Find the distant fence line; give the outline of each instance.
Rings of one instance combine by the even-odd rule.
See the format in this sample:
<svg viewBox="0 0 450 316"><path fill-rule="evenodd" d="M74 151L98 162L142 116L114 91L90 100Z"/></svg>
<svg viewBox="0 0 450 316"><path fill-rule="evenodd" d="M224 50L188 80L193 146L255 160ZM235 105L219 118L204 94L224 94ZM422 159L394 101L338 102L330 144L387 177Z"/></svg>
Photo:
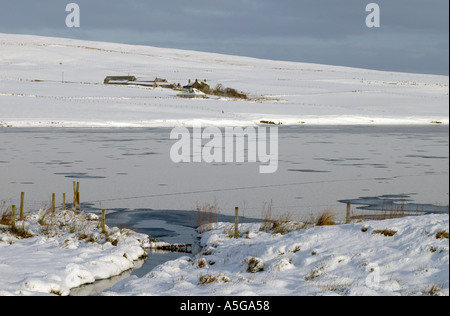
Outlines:
<svg viewBox="0 0 450 316"><path fill-rule="evenodd" d="M193 195L205 193L226 192L234 191L251 190L270 188L296 186L329 183L351 182L362 181L370 181L375 180L372 178L358 178L354 179L346 179L326 180L278 184L271 184L252 186L248 186L232 188L226 188L179 192L154 194L137 196L101 199L99 199L88 201L83 201L83 204L96 204L104 202L109 202L133 200L157 198L160 197L165 197L189 195ZM346 204L342 202L342 203L315 204L311 205L300 204L294 205L277 205L276 208L304 208L327 207L341 207ZM45 204L53 203L49 197L49 200L43 201L33 200L29 200L25 203L28 205L35 204L33 205L41 204L41 207L45 207ZM261 208L259 207L243 207L246 209L251 210ZM417 177L422 175L404 175L403 177ZM9 199L9 201L15 201L15 199Z"/></svg>

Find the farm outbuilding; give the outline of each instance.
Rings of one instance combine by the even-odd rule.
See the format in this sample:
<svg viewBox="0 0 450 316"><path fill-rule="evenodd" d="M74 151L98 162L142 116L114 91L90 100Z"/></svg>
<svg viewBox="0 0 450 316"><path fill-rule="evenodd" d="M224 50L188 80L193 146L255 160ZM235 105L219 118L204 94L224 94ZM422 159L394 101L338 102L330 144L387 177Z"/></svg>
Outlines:
<svg viewBox="0 0 450 316"><path fill-rule="evenodd" d="M204 93L208 94L211 90L209 85L206 82L206 81L201 82L196 79L195 82L191 83L191 82L187 85L183 87L183 88L188 90L193 88L203 92Z"/></svg>
<svg viewBox="0 0 450 316"><path fill-rule="evenodd" d="M196 98L207 98L207 95L201 91L197 90L199 89L192 88L188 90L190 91L186 91L179 94L176 96L183 98L191 98L189 99Z"/></svg>
<svg viewBox="0 0 450 316"><path fill-rule="evenodd" d="M137 78L134 76L107 76L104 80L104 84L125 84L131 81L136 81Z"/></svg>

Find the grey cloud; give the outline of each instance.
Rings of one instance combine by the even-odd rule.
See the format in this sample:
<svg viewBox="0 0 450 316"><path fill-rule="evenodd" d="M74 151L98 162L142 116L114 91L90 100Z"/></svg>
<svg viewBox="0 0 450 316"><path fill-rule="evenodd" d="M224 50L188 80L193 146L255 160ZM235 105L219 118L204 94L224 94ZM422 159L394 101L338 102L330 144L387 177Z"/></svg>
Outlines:
<svg viewBox="0 0 450 316"><path fill-rule="evenodd" d="M381 6L381 29L368 29L365 25L365 5L373 1L349 0L342 1L328 0L239 0L219 1L215 0L161 1L132 0L126 1L108 0L53 0L29 1L22 0L3 1L0 13L0 32L25 33L103 41L116 41L125 43L198 50L266 58L372 68L386 70L448 74L448 1L438 0L374 0ZM71 1L78 3L81 8L81 30L67 29L64 23L66 14L64 10L66 4Z"/></svg>

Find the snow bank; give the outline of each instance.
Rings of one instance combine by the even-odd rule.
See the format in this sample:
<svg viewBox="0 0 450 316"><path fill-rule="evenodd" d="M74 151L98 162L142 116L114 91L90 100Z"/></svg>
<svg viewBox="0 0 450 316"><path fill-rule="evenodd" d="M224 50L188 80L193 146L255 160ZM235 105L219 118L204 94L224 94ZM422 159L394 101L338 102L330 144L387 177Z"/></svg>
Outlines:
<svg viewBox="0 0 450 316"><path fill-rule="evenodd" d="M134 267L134 262L145 255L145 249L148 245L148 236L128 230L120 230L116 228L107 228L107 234L102 234L97 216L93 214L75 214L70 211L61 211L53 215L47 211L42 210L37 214L27 216L24 222L17 222L16 227L24 228L32 237L23 239L11 233L8 226L0 226L0 295L43 295L48 294L69 295L71 289L103 279L108 279Z"/></svg>
<svg viewBox="0 0 450 316"><path fill-rule="evenodd" d="M444 295L449 296L449 238L437 238L439 232L449 231L449 215L428 215L425 216L322 227L296 231L284 235L261 231L260 224L240 224L241 237L237 239L230 238L231 224L220 223L213 230L201 235L202 252L193 258L185 257L163 264L142 278L133 277L122 281L105 295L120 295L221 296L256 295L267 296L330 295ZM384 230L388 230L395 235L384 234Z"/></svg>
<svg viewBox="0 0 450 316"><path fill-rule="evenodd" d="M381 221L370 221L344 225L316 227L281 234L261 229L261 224L240 224L240 239L232 238L233 225L228 223L218 223L213 230L201 234L202 252L193 257L185 256L158 266L143 278L131 277L118 283L104 295L223 296L278 296L341 295L449 295L449 215L428 215ZM98 220L82 214L76 216L67 210L54 217L42 212L26 218L24 228L34 236L23 240L11 234L7 226L0 226L0 295L68 295L71 289L97 280L110 278L134 267L132 262L145 255L145 250L151 246L146 235L138 234L129 230L109 229L107 236L101 233ZM22 222L17 222L17 227L22 227Z"/></svg>

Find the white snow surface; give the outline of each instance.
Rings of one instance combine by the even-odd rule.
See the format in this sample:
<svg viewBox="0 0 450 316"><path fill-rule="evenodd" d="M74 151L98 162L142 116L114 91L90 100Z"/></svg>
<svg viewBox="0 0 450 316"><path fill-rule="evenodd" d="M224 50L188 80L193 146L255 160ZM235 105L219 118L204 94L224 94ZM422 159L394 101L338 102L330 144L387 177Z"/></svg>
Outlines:
<svg viewBox="0 0 450 316"><path fill-rule="evenodd" d="M324 65L266 60L181 50L22 35L0 34L0 127L152 127L190 125L194 123L219 126L241 126L258 124L263 120L286 124L429 124L433 122L448 124L449 78L444 76L387 72ZM105 76L118 76L131 75L148 78L163 78L172 83L184 85L190 80L206 80L211 87L221 84L249 94L251 101L214 97L207 99L184 99L176 97L179 92L170 89L134 86L103 85Z"/></svg>
<svg viewBox="0 0 450 316"><path fill-rule="evenodd" d="M236 239L232 238L234 224L218 223L209 231L201 234L201 252L193 256L185 256L173 261L168 261L141 278L134 276L124 279L102 294L124 296L145 295L176 296L271 296L358 295L373 296L384 295L431 295L449 295L449 238L437 239L437 233L449 231L449 215L426 215L379 221L369 221L344 225L325 226L293 231L284 235L268 230L261 230L262 224L239 224L240 237ZM34 235L26 240L10 234L8 226L0 226L0 295L70 295L70 290L79 286L115 276L134 267L134 263L154 244L150 243L147 235L139 234L127 229L107 228L108 238L100 232L98 217L92 214L80 214L75 216L72 211L59 212L52 218L42 210L25 218L25 228ZM386 229L394 231L395 236L387 237L375 232ZM42 218L52 225L42 227ZM254 263L256 269L249 271L249 263ZM21 227L22 222L17 222L17 227Z"/></svg>
<svg viewBox="0 0 450 316"><path fill-rule="evenodd" d="M108 237L101 233L100 224L98 218L95 214L75 214L71 211L57 211L53 217L45 210L41 210L33 214L25 217L25 222L17 221L16 228L23 228L33 236L29 238L22 238L10 233L10 226L0 225L0 296L19 295L69 295L71 289L100 280L107 279L134 268L134 262L145 255L145 249L149 247L148 236L125 229L107 228Z"/></svg>
<svg viewBox="0 0 450 316"><path fill-rule="evenodd" d="M159 266L142 278L132 277L116 284L111 290L103 294L109 295L232 296L299 296L322 295L381 296L449 295L449 239L436 239L437 233L449 230L449 215L428 215L381 221L371 221L345 225L325 226L296 231L283 235L260 230L261 224L240 224L240 238L235 239L230 236L234 224L220 223L213 230L203 234L201 238L202 252L193 258L186 256ZM387 229L397 232L393 237L387 237L376 232ZM249 272L249 263L258 268Z"/></svg>

